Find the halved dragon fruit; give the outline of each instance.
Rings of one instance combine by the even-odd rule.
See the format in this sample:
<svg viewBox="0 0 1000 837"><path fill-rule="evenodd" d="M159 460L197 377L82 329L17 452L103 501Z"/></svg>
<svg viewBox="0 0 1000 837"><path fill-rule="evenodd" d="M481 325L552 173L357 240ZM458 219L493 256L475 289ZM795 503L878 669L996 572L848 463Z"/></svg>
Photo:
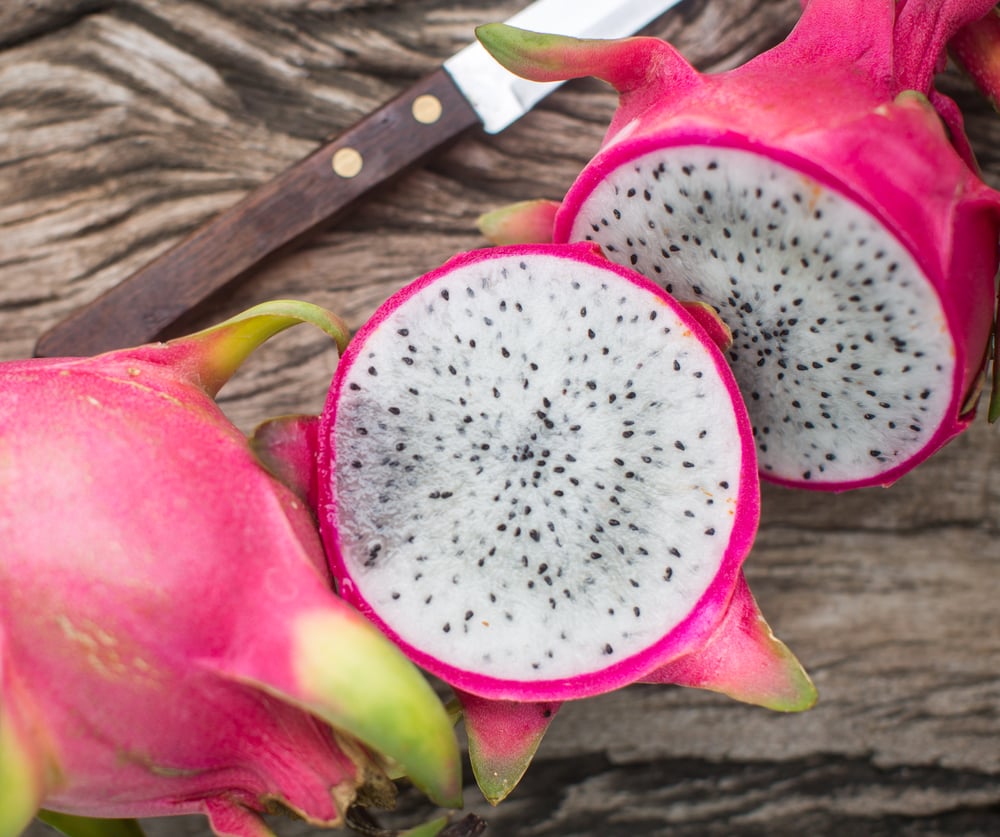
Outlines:
<svg viewBox="0 0 1000 837"><path fill-rule="evenodd" d="M335 824L353 800L392 801L387 759L395 761L436 800L450 805L460 802L459 750L447 713L423 677L398 650L333 593L326 560L309 507L263 468L238 430L224 417L212 397L251 351L268 336L302 319L315 323L345 343L345 331L332 316L304 303L269 303L190 338L87 358L0 363L0 824L1 837L18 836L41 806L78 817L122 817L204 813L216 834L255 837L271 834L259 814L286 809L318 824ZM54 817L61 828L81 827L71 816Z"/></svg>
<svg viewBox="0 0 1000 837"><path fill-rule="evenodd" d="M816 699L812 685L788 649L774 638L751 597L740 569L757 529L759 500L755 458L746 412L722 354L701 324L704 306L690 313L646 279L605 260L591 244L498 248L461 255L406 287L387 301L353 339L338 366L319 431L319 522L342 594L422 666L453 686L464 709L474 771L488 800L498 802L516 785L559 704L640 681L701 686L780 710L803 710Z"/></svg>
<svg viewBox="0 0 1000 837"><path fill-rule="evenodd" d="M550 80L592 75L608 81L620 92L620 104L599 153L579 176L560 206L549 202L529 203L486 218L483 230L497 242L590 240L600 244L608 257L653 278L679 299L708 301L730 327L734 341L727 354L750 411L762 475L780 483L833 490L890 483L968 426L985 363L991 325L1000 225L1000 197L977 177L957 106L933 88L933 76L949 36L993 7L990 0L811 0L787 40L732 72L699 74L670 45L653 37L591 42L529 33L496 23L479 29L481 42L508 68L531 79Z"/></svg>

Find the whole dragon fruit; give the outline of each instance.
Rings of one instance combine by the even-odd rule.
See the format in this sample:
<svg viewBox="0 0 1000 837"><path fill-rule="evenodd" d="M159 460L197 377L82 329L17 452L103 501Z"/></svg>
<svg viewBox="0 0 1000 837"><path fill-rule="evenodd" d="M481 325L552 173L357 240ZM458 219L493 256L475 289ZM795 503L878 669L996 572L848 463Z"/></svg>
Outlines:
<svg viewBox="0 0 1000 837"><path fill-rule="evenodd" d="M464 711L474 772L487 798L495 804L518 783L559 704L640 681L700 686L780 710L803 710L815 701L814 687L787 648L772 636L749 591L740 569L757 530L759 499L755 457L746 412L723 356L703 326L705 306L682 307L651 282L604 259L592 244L499 248L463 254L412 283L388 300L350 342L335 375L318 433L320 526L342 595L398 643L415 662L453 686ZM713 317L716 338L726 330Z"/></svg>
<svg viewBox="0 0 1000 837"><path fill-rule="evenodd" d="M346 333L333 317L305 303L270 303L192 337L91 358L17 361L0 364L0 801L0 836L16 837L42 807L78 817L124 817L203 813L216 834L255 837L271 834L259 814L285 809L318 824L338 823L351 801L390 802L393 786L385 771L399 766L436 801L455 805L460 799L458 748L446 711L420 673L397 649L333 594L325 557L309 507L261 466L245 439L216 406L212 396L263 339L300 320L310 320L344 342Z"/></svg>
<svg viewBox="0 0 1000 837"><path fill-rule="evenodd" d="M614 260L636 269L681 299L708 301L730 327L734 341L727 354L748 405L762 475L780 483L836 490L892 482L962 431L970 422L984 369L992 320L1000 210L1000 197L979 179L957 107L932 85L946 42L961 26L986 14L994 0L811 0L787 40L734 71L700 74L670 45L653 37L600 42L533 34L495 23L479 29L479 38L508 69L538 81L594 75L617 87L621 101L599 153L586 167L561 203L532 202L486 217L483 231L501 244L517 240L594 241Z"/></svg>

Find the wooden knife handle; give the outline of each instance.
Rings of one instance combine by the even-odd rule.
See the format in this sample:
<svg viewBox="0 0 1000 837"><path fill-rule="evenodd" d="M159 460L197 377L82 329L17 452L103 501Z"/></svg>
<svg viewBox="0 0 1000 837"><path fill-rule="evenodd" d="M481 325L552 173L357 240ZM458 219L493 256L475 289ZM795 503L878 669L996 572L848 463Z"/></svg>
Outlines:
<svg viewBox="0 0 1000 837"><path fill-rule="evenodd" d="M34 350L38 357L81 356L150 342L187 311L252 268L275 250L304 235L359 197L480 120L443 68L428 76L372 114L201 227L165 253L52 328L40 338Z"/></svg>

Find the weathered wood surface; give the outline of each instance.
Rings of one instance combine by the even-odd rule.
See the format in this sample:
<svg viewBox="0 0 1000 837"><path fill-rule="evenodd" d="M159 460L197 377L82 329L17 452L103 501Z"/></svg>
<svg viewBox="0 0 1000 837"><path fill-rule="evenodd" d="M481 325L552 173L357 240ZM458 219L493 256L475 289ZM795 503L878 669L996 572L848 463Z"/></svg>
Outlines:
<svg viewBox="0 0 1000 837"><path fill-rule="evenodd" d="M466 806L489 819L489 835L581 837L616 835L983 835L1000 833L1000 431L979 420L971 431L893 488L828 497L765 487L763 526L747 572L769 621L811 670L822 696L816 710L785 717L691 690L637 687L563 708L520 789L494 811L469 787ZM135 269L204 220L433 68L470 38L473 25L513 14L521 0L387 2L383 0L4 0L0 19L0 360L28 356L40 332ZM474 131L351 212L340 224L268 265L191 317L186 326L203 325L269 297L300 296L343 313L354 327L396 287L462 249L483 245L473 223L479 212L512 200L540 195L559 197L597 145L614 106L613 94L595 82L571 83L510 130L493 138ZM274 340L223 393L226 411L244 429L275 413L318 410L336 359L319 334L302 327ZM798 0L690 0L652 31L670 38L702 69L731 67L781 38L796 16ZM967 110L969 130L991 184L1000 185L1000 120L956 79L946 84ZM208 834L199 817L153 823L152 834ZM278 822L281 834L310 834L301 824ZM416 815L420 800L406 796L403 808Z"/></svg>

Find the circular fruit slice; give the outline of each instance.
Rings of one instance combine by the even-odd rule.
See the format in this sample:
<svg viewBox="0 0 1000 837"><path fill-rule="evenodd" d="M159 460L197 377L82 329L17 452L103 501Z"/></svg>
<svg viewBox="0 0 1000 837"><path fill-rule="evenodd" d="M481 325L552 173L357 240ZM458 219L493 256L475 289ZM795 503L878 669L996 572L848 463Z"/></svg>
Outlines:
<svg viewBox="0 0 1000 837"><path fill-rule="evenodd" d="M722 353L690 315L652 283L595 255L591 246L499 248L465 255L413 283L388 301L351 343L338 368L320 436L329 468L320 485L325 534L343 593L426 668L459 688L487 697L553 699L583 696L625 685L697 645L722 617L759 518L756 466L746 413Z"/></svg>

